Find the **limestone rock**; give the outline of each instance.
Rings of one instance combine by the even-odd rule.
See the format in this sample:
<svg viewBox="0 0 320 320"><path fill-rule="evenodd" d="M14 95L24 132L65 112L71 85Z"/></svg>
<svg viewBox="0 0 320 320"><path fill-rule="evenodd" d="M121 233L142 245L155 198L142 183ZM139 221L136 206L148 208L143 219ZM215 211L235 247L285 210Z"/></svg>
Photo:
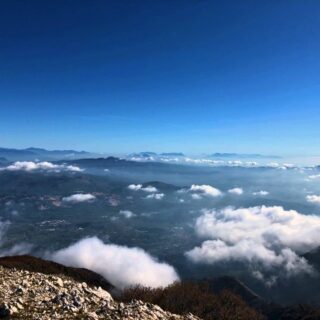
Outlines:
<svg viewBox="0 0 320 320"><path fill-rule="evenodd" d="M119 303L113 299L110 293L100 287L91 286L84 282L80 283L63 275L50 275L22 270L5 268L0 265L0 319L5 318L32 319L46 320L57 319L86 319L97 320L101 319L110 320L122 319L133 320L137 319L144 320L200 320L191 314L183 316L172 314L163 310L158 306L136 300L134 300L129 303Z"/></svg>

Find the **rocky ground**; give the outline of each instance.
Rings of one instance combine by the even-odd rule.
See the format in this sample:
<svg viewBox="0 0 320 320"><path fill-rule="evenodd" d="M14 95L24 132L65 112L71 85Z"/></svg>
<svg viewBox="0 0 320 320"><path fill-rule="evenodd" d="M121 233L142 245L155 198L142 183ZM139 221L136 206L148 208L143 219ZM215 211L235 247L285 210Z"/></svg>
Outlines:
<svg viewBox="0 0 320 320"><path fill-rule="evenodd" d="M66 276L51 275L12 268L5 268L0 265L0 318L21 319L93 319L109 319L107 320L126 319L154 320L161 319L184 320L198 320L200 319L190 314L182 316L172 314L163 310L158 306L135 300L129 303L121 303L114 301L110 294L99 287L89 285L85 282L78 282L71 278Z"/></svg>

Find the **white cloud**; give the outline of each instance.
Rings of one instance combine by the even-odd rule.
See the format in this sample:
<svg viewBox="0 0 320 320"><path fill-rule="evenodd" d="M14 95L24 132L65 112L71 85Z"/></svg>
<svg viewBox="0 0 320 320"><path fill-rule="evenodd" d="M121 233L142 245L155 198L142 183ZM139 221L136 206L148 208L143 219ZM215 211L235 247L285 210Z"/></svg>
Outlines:
<svg viewBox="0 0 320 320"><path fill-rule="evenodd" d="M320 195L307 195L306 198L307 201L311 203L320 204Z"/></svg>
<svg viewBox="0 0 320 320"><path fill-rule="evenodd" d="M151 186L148 186L140 189L143 191L151 193L156 192L159 190L155 187Z"/></svg>
<svg viewBox="0 0 320 320"><path fill-rule="evenodd" d="M74 194L67 197L63 197L62 199L64 202L77 203L90 201L96 199L96 197L94 195L90 194L82 194L78 193L80 194Z"/></svg>
<svg viewBox="0 0 320 320"><path fill-rule="evenodd" d="M61 165L61 169L64 170L78 172L82 172L85 170L78 167L73 165L69 165L65 166L66 165Z"/></svg>
<svg viewBox="0 0 320 320"><path fill-rule="evenodd" d="M128 186L128 189L135 191L141 190L142 191L149 192L151 193L159 191L157 190L158 189L152 186L143 187L142 184L132 184Z"/></svg>
<svg viewBox="0 0 320 320"><path fill-rule="evenodd" d="M267 191L262 190L260 191L251 193L254 195L260 196L264 196L269 195L269 192Z"/></svg>
<svg viewBox="0 0 320 320"><path fill-rule="evenodd" d="M238 195L242 195L243 193L243 189L238 187L230 189L227 191L232 194Z"/></svg>
<svg viewBox="0 0 320 320"><path fill-rule="evenodd" d="M192 192L199 193L203 195L214 197L221 196L222 194L222 192L218 189L209 185L197 185L193 184L190 188L189 191Z"/></svg>
<svg viewBox="0 0 320 320"><path fill-rule="evenodd" d="M253 240L243 240L231 245L221 240L207 240L199 247L197 247L188 252L187 255L192 261L197 262L213 263L223 261L244 261L252 263L261 263L265 266L270 267L270 266L275 267L283 266L287 272L296 274L302 271L307 272L311 272L312 268L310 267L305 259L299 257L295 252L288 248L283 249L278 253L271 249L260 243L257 243Z"/></svg>
<svg viewBox="0 0 320 320"><path fill-rule="evenodd" d="M320 174L315 174L317 175L312 175L308 176L308 179L313 180L315 180L320 179Z"/></svg>
<svg viewBox="0 0 320 320"><path fill-rule="evenodd" d="M145 286L155 287L166 286L174 282L180 280L174 268L166 263L160 262L155 258L140 248L132 248L111 244L104 244L99 238L93 237L81 240L74 244L64 249L59 250L50 256L53 260L68 266L87 268L100 274L116 287L122 289L126 287L139 284Z"/></svg>
<svg viewBox="0 0 320 320"><path fill-rule="evenodd" d="M76 166L70 165L63 165L65 164L60 165L54 164L50 162L45 161L43 162L21 161L17 161L12 164L4 168L1 168L0 170L15 171L25 171L30 172L38 170L47 171L59 172L60 171L67 171L80 172L84 170Z"/></svg>
<svg viewBox="0 0 320 320"><path fill-rule="evenodd" d="M135 216L135 215L132 211L128 210L121 210L120 209L119 214L124 216L126 218L131 218Z"/></svg>
<svg viewBox="0 0 320 320"><path fill-rule="evenodd" d="M153 193L151 194L147 196L146 195L146 199L152 199L161 200L165 195L162 193Z"/></svg>
<svg viewBox="0 0 320 320"><path fill-rule="evenodd" d="M248 262L259 265L264 268L282 267L290 274L302 271L311 272L311 268L304 259L296 254L312 250L320 245L320 217L313 215L305 215L293 210L286 210L281 207L274 206L274 207L259 206L255 207L235 209L230 206L219 211L214 211L205 210L203 214L197 219L195 227L196 233L201 237L207 240L202 243L202 245L191 250L186 253L187 257L195 262L212 263L235 260Z"/></svg>
<svg viewBox="0 0 320 320"><path fill-rule="evenodd" d="M132 184L128 186L128 190L129 189L134 191L141 190L142 186L142 184Z"/></svg>

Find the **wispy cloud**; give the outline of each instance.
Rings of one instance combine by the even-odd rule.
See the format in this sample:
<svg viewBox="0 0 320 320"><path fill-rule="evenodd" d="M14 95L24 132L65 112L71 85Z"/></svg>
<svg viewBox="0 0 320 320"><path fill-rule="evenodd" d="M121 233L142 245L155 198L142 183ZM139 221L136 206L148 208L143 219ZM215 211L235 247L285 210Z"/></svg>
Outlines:
<svg viewBox="0 0 320 320"><path fill-rule="evenodd" d="M119 213L121 215L128 219L134 217L135 215L132 211L128 210L120 210Z"/></svg>
<svg viewBox="0 0 320 320"><path fill-rule="evenodd" d="M269 192L268 191L260 190L262 191L253 192L252 194L256 196L264 196L269 195Z"/></svg>
<svg viewBox="0 0 320 320"><path fill-rule="evenodd" d="M243 189L238 187L234 188L230 189L229 188L228 193L238 195L242 195L243 193Z"/></svg>
<svg viewBox="0 0 320 320"><path fill-rule="evenodd" d="M164 198L162 197L166 196L162 193L153 193L151 194L147 196L146 195L146 199L153 199L160 200Z"/></svg>

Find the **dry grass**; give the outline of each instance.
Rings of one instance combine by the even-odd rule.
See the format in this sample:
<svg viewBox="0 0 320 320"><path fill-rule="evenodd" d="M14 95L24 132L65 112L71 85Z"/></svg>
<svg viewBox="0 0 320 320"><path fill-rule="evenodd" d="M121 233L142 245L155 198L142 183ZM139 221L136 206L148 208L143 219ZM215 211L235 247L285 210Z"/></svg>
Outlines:
<svg viewBox="0 0 320 320"><path fill-rule="evenodd" d="M165 288L159 288L155 289L138 286L126 289L118 299L124 302L128 302L133 299L137 299L159 305L163 309L174 313L183 315L189 312L205 320L262 320L264 317L248 305L238 296L229 291L224 291L219 294L215 294L210 291L208 286L204 283L197 283L188 282L184 283L175 283Z"/></svg>

